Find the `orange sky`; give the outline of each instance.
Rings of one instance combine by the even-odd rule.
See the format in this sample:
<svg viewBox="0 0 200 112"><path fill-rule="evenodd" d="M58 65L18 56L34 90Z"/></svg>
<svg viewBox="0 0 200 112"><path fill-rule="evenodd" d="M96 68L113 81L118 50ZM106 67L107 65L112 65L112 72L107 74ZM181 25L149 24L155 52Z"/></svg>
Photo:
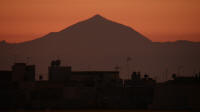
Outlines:
<svg viewBox="0 0 200 112"><path fill-rule="evenodd" d="M9 42L20 42L34 39L44 35L50 32L54 32L59 31L77 22L88 18L96 14L99 14L107 18L121 23L130 26L141 33L146 36L150 39L154 41L168 41L183 40L200 41L200 0L0 0L0 40L5 40Z"/></svg>

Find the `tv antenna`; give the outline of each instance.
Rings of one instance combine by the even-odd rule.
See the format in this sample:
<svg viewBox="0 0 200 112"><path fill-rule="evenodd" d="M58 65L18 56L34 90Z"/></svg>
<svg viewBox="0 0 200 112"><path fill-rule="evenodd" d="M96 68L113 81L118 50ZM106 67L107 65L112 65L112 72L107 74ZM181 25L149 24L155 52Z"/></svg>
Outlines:
<svg viewBox="0 0 200 112"><path fill-rule="evenodd" d="M120 67L118 65L113 68L117 71L121 70L120 69Z"/></svg>
<svg viewBox="0 0 200 112"><path fill-rule="evenodd" d="M128 56L126 59L127 65L127 72L128 78L132 78L130 76L130 63L132 59L132 58Z"/></svg>
<svg viewBox="0 0 200 112"><path fill-rule="evenodd" d="M27 65L29 63L30 59L30 57L25 58L27 59Z"/></svg>

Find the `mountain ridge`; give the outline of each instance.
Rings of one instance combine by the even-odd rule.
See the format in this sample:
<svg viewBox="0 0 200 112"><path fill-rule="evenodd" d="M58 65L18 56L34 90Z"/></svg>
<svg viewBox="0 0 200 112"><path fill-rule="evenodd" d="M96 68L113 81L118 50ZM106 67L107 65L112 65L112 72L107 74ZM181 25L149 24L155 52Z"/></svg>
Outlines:
<svg viewBox="0 0 200 112"><path fill-rule="evenodd" d="M69 26L70 27L64 28L64 29L57 32L51 32L43 36L36 39L24 42L21 42L24 43L29 43L36 40L36 41L39 40L44 39L42 38L54 37L54 35L58 34L58 36L60 32L60 34L62 33L66 33L74 30L75 29L76 31L76 28L81 26L83 27L88 26L88 24L95 26L106 27L108 25L114 25L118 27L124 27L124 29L126 28L128 30L135 32L136 35L141 35L140 38L143 38L144 42L145 41L151 42L151 40L150 40L143 35L131 28L132 27L126 26L121 24L110 20L98 14L96 15L95 15L90 18L76 23ZM93 30L93 28L89 28L92 30ZM105 28L100 28L103 29ZM20 44L21 44L21 43L17 43Z"/></svg>
<svg viewBox="0 0 200 112"><path fill-rule="evenodd" d="M49 35L53 35L57 33L64 32L66 30L71 29L69 28L74 27L74 25L80 24L80 23L89 21L93 20L91 21L95 20L94 21L98 20L103 21L107 21L115 23L126 27L129 28L138 33L141 35L143 34L141 34L133 29L133 28L126 25L124 25L120 23L113 21L104 17L99 14L97 14L85 20L78 22L67 27L57 32L50 32L47 34L45 34L45 35L32 40L22 42L16 43L11 43L4 40L0 41L0 45L5 44L3 45L8 44L20 44L25 43L29 42L28 43L32 41L40 39L44 37L48 37ZM180 43L189 43L187 42L194 43L200 43L200 42L196 42L188 40L178 40L174 41L167 41L161 42L155 41L155 42L156 43L171 43L175 42ZM154 41L153 41L149 39L143 35L145 38L154 43Z"/></svg>
<svg viewBox="0 0 200 112"><path fill-rule="evenodd" d="M94 70L112 70L116 65L120 65L122 73L121 76L127 78L127 68L125 63L126 57L132 57L133 62L131 63L130 68L135 71L141 71L147 73L155 73L161 75L166 68L170 69L169 70L169 74L173 73L177 71L177 66L183 65L185 68L184 73L187 75L191 75L193 72L195 67L200 69L200 43L194 43L183 41L174 42L170 43L161 43L153 42L141 34L130 27L114 22L99 15L95 15L88 19L74 24L58 32L53 32L46 35L40 38L30 41L22 43L15 44L3 45L3 47L0 46L0 69L8 68L13 64L14 60L14 55L20 61L26 61L26 57L31 57L31 63L36 64L37 68L40 73L47 73L47 68L51 60L58 58L62 60L66 64L71 65L76 70L88 70L88 65L92 66Z"/></svg>

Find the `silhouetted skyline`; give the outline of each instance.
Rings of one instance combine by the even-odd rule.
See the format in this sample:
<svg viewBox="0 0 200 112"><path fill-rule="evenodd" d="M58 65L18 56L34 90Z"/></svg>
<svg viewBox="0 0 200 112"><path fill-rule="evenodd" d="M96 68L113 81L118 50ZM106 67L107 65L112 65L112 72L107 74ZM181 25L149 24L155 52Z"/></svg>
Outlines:
<svg viewBox="0 0 200 112"><path fill-rule="evenodd" d="M200 70L200 53L199 51L200 47L200 43L187 41L165 42L166 43L153 42L143 35L130 27L124 25L113 21L106 18L100 15L96 15L90 18L79 22L58 32L52 32L40 38L30 41L22 43L16 44L11 44L4 42L0 42L0 64L1 62L0 69L9 69L9 66L14 62L21 62L19 61L34 63L39 68L37 72L43 74L47 73L46 65L47 66L49 61L57 58L61 59L65 63L74 66L74 70L86 70L90 69L97 70L113 70L117 66L121 67L120 72L126 72L139 71L156 74L151 77L156 77L161 80L170 78L169 74L176 73L180 73L187 76L196 72ZM126 74L120 76L124 78L129 77L127 72ZM127 62L127 57L131 57L131 60Z"/></svg>
<svg viewBox="0 0 200 112"><path fill-rule="evenodd" d="M156 80L149 76L149 74L141 75L141 72L132 72L129 79L124 80L119 77L119 71L73 71L71 66L63 66L62 61L60 60L52 60L48 68L48 79L44 81L43 76L40 75L38 80L36 80L36 65L29 65L26 63L14 63L10 71L0 71L0 88L1 92L0 97L0 110L3 109L9 110L14 109L49 109L47 110L56 109L160 109L164 110L171 109L188 109L195 110L200 109L199 97L200 89L199 91L200 81L200 72L195 74L189 77L177 76L177 74L172 74L172 80L168 80L162 83L157 83Z"/></svg>
<svg viewBox="0 0 200 112"><path fill-rule="evenodd" d="M44 0L0 0L0 110L49 109L132 109L191 110L200 110L200 104L200 21L200 14L199 0L167 0L163 1L147 0Z"/></svg>

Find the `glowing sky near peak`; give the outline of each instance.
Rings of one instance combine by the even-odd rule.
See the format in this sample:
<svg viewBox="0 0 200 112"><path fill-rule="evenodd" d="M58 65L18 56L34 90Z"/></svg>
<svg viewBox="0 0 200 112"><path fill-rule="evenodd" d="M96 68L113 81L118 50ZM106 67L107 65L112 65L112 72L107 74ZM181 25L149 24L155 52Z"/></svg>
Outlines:
<svg viewBox="0 0 200 112"><path fill-rule="evenodd" d="M200 0L0 0L0 40L5 40L9 42L20 42L34 39L42 36L50 32L54 32L59 31L79 21L81 21L91 17L96 14L99 14L107 18L112 20L129 26L138 31L150 39L154 41L168 41L183 40L200 41Z"/></svg>

